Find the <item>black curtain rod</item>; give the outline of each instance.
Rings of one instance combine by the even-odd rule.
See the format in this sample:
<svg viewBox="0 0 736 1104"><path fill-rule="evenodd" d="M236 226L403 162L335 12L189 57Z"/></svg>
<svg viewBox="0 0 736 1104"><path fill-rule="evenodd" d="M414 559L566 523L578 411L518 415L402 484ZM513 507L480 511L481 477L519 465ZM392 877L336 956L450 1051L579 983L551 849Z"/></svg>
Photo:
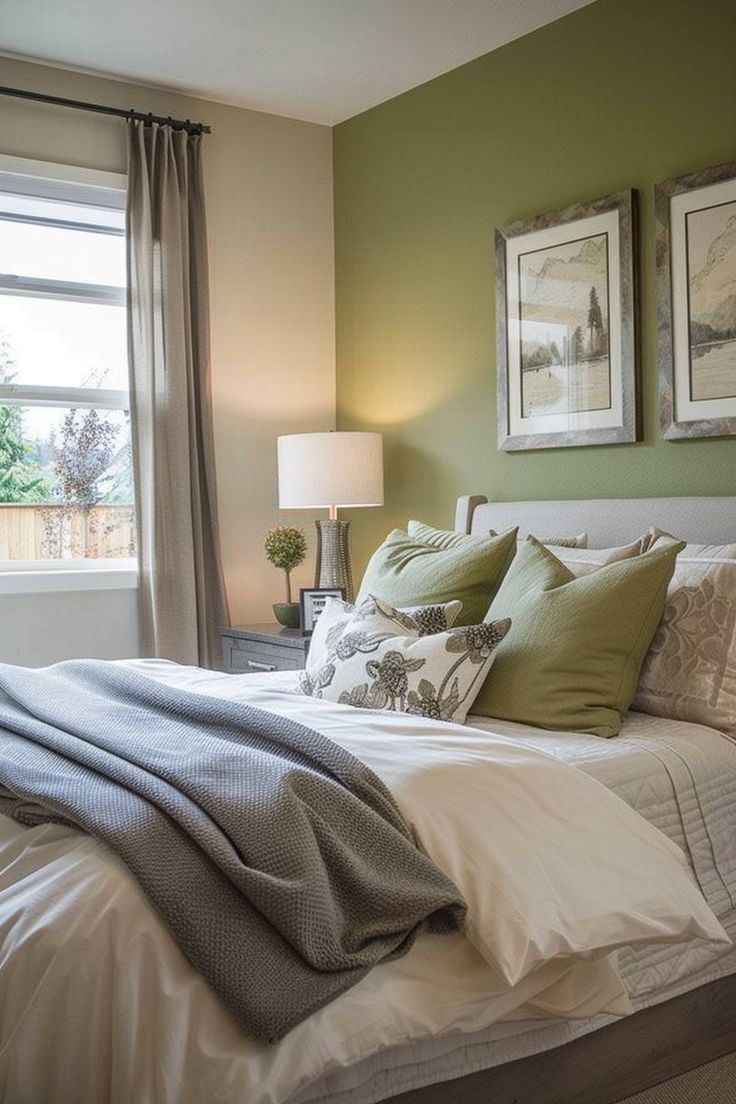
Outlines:
<svg viewBox="0 0 736 1104"><path fill-rule="evenodd" d="M147 124L157 123L163 125L168 125L175 129L181 129L192 135L211 133L211 127L206 124L160 116L136 111L132 109L128 110L13 88L0 86L0 95L6 95L14 97L123 118L129 120L141 121Z"/></svg>

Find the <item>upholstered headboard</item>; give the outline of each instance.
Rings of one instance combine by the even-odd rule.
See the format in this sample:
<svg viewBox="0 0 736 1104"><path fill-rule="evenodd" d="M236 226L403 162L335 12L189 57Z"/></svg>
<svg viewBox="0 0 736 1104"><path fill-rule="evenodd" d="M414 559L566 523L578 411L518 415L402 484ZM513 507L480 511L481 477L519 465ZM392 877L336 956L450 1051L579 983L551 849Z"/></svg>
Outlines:
<svg viewBox="0 0 736 1104"><path fill-rule="evenodd" d="M587 531L589 548L608 547L632 541L647 531L650 526L656 526L684 540L697 543L736 544L736 497L630 498L579 500L504 502L490 502L483 495L464 495L457 500L455 529L465 533L482 534L492 529L499 533L518 525L520 538L532 533L542 537L569 536Z"/></svg>

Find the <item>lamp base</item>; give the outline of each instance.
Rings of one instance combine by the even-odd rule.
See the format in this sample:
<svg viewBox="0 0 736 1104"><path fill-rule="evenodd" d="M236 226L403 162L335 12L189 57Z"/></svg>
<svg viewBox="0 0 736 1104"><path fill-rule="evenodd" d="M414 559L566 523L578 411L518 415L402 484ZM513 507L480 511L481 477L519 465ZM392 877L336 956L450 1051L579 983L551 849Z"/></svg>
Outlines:
<svg viewBox="0 0 736 1104"><path fill-rule="evenodd" d="M315 586L319 588L344 588L346 602L353 602L353 586L349 550L349 522L330 519L316 521L317 539Z"/></svg>

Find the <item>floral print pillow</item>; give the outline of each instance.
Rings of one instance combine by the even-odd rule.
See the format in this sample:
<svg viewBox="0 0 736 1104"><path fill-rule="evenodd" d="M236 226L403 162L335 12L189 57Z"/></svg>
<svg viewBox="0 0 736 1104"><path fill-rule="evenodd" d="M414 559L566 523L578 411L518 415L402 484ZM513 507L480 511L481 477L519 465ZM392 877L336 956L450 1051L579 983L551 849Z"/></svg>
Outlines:
<svg viewBox="0 0 736 1104"><path fill-rule="evenodd" d="M448 602L420 606L402 607L398 611L412 617L416 622L419 628L420 635L428 635L445 631L453 626L463 607L462 600L453 600Z"/></svg>
<svg viewBox="0 0 736 1104"><path fill-rule="evenodd" d="M318 625L322 630L319 645L320 662L316 662L310 646L310 662L300 678L300 689L304 694L357 707L401 712L459 723L463 722L491 667L497 647L510 628L510 619L421 636L416 620L368 595L347 617L331 603L322 613Z"/></svg>
<svg viewBox="0 0 736 1104"><path fill-rule="evenodd" d="M385 636L406 634L423 636L445 631L453 625L462 608L462 602L458 600L434 604L396 609L370 595L355 606L334 597L328 598L323 611L315 625L305 668L309 672L324 664L352 617L360 620L364 630L381 633Z"/></svg>
<svg viewBox="0 0 736 1104"><path fill-rule="evenodd" d="M358 632L383 639L398 635L420 636L419 624L409 614L405 615L371 596L367 596L356 607L335 597L329 597L314 627L306 660L306 673L310 674L322 667L338 649L338 643L349 628L351 634ZM346 640L345 648L350 648L350 642Z"/></svg>

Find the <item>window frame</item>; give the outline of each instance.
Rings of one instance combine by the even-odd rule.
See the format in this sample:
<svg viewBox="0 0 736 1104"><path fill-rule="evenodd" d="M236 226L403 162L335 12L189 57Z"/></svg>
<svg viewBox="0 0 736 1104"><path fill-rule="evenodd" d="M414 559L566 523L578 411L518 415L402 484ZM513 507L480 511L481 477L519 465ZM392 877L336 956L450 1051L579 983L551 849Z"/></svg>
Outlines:
<svg viewBox="0 0 736 1104"><path fill-rule="evenodd" d="M127 178L124 174L32 160L0 154L0 192L119 210L125 210ZM80 559L74 560L0 560L0 593L25 593L56 590L117 589L137 586L138 563L136 558L114 559ZM11 383L0 385L0 405L37 406L118 410L130 410L129 390L46 386ZM124 306L127 300L127 289L113 286L31 277L22 277L0 272L0 296L20 295L64 301ZM124 236L124 229L91 223L74 223L67 220L19 215L1 216L4 220Z"/></svg>

